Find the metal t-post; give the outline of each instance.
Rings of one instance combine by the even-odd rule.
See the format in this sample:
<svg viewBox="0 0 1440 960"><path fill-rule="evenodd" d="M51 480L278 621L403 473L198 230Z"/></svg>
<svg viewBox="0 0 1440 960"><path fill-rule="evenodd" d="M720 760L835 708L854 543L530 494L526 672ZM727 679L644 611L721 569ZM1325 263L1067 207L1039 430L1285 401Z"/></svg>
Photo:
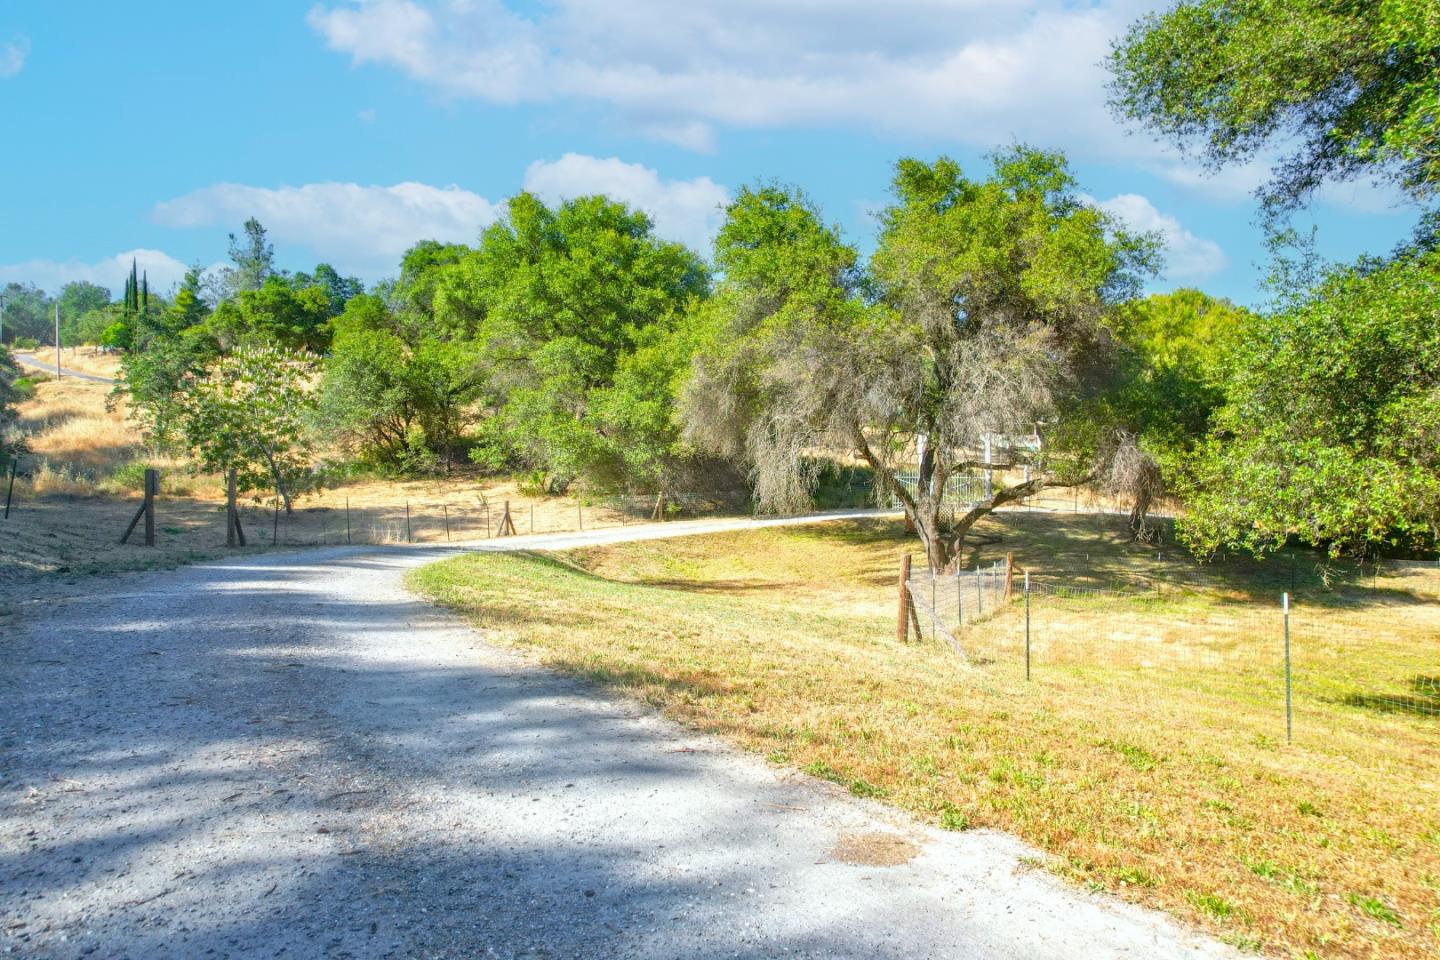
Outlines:
<svg viewBox="0 0 1440 960"><path fill-rule="evenodd" d="M957 598L957 631L962 628L964 624L963 601L963 595L961 583L961 576L958 567L955 573L955 583Z"/></svg>
<svg viewBox="0 0 1440 960"><path fill-rule="evenodd" d="M1029 571L1027 570L1024 575L1025 609L1025 677L1028 682L1031 678L1031 616Z"/></svg>
<svg viewBox="0 0 1440 960"><path fill-rule="evenodd" d="M1284 663L1286 714L1287 743L1293 742L1293 713L1290 636L1290 594L1285 592L1282 596L1283 622L1284 626Z"/></svg>
<svg viewBox="0 0 1440 960"><path fill-rule="evenodd" d="M936 573L932 566L930 570L931 590L931 597L930 608L932 623L932 637L938 637L939 633L938 628L938 615L937 592Z"/></svg>

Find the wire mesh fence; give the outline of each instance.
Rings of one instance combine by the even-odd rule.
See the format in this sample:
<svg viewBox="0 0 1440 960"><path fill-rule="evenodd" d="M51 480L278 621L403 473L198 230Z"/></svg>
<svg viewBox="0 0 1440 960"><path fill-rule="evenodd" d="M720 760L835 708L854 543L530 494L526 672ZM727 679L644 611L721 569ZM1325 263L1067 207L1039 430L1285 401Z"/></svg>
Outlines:
<svg viewBox="0 0 1440 960"><path fill-rule="evenodd" d="M648 522L661 522L742 514L748 511L748 501L735 494L682 492L659 495L621 495L580 499L558 498L507 500L481 496L381 501L335 495L298 499L288 511L274 498L240 503L239 508L247 542L252 545L310 546L358 544L427 543L471 541L510 535L571 533ZM223 521L223 506L217 508L217 525Z"/></svg>
<svg viewBox="0 0 1440 960"><path fill-rule="evenodd" d="M1247 723L1261 735L1278 739L1393 722L1420 723L1433 734L1440 715L1440 615L1422 592L1392 589L1369 596L1315 597L1293 602L1289 594L1222 600L1189 588L1157 582L1107 587L1029 576L998 560L975 571L944 575L917 568L906 584L920 631L953 647L967 662L1000 678L1053 685L1113 701L1147 702L1159 698L1193 708L1212 723ZM1440 586L1440 569L1429 568L1430 582Z"/></svg>

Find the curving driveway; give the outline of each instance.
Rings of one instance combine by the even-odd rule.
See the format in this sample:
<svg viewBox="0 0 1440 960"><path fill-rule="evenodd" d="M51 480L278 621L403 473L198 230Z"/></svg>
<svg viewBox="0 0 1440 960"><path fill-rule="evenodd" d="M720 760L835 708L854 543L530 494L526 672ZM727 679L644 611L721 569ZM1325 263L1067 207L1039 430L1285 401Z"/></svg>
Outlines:
<svg viewBox="0 0 1440 960"><path fill-rule="evenodd" d="M116 382L114 378L71 370L55 363L42 360L35 354L15 352L11 356L22 366L53 374L59 374L63 377L92 382L112 384Z"/></svg>
<svg viewBox="0 0 1440 960"><path fill-rule="evenodd" d="M764 762L486 644L482 635L404 592L404 571L453 552L447 549L366 547L245 558L101 583L104 595L78 596L34 611L0 636L0 950L28 957L795 957L1132 958L1230 956L1231 952L1152 913L1075 891L1024 863L1034 853L1012 837L990 832L945 833ZM513 539L507 548L559 546L737 528L756 521L728 521Z"/></svg>

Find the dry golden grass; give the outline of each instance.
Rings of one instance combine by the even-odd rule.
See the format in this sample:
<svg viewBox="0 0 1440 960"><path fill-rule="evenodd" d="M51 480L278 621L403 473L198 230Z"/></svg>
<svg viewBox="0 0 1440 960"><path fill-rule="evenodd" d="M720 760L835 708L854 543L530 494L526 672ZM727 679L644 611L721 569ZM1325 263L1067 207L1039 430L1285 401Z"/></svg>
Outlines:
<svg viewBox="0 0 1440 960"><path fill-rule="evenodd" d="M39 590L54 577L168 566L220 555L224 551L223 486L218 476L195 472L186 462L148 455L122 404L107 409L108 385L64 379L38 383L34 398L19 405L20 424L32 454L16 484L11 518L0 526L0 581L12 595L19 589ZM544 498L524 495L515 483L502 479L460 475L438 480L354 482L297 497L293 514L274 516L272 497L247 498L242 511L251 549L304 545L458 541L497 534L506 500L510 502L517 533L571 531L579 527L616 526L629 519L606 504L584 504L571 497ZM157 506L157 547L118 544L118 539L136 509L143 466L155 466L161 472L161 497Z"/></svg>
<svg viewBox="0 0 1440 960"><path fill-rule="evenodd" d="M34 397L17 405L20 429L26 436L27 445L39 465L34 493L78 495L91 492L123 465L143 453L140 437L126 420L123 402L106 409L111 389L109 385L71 379L59 379L37 383Z"/></svg>
<svg viewBox="0 0 1440 960"><path fill-rule="evenodd" d="M112 402L110 385L63 378L37 383L34 397L17 406L30 454L18 479L11 518L0 530L0 581L11 587L56 573L102 573L178 563L215 555L224 547L223 484L218 476L195 471L186 461L149 455L134 425L127 420L123 400ZM276 528L272 497L247 498L242 509L252 548L278 546L444 541L473 539L498 533L505 502L509 500L517 533L571 531L579 527L616 526L628 519L605 503L583 504L572 497L528 497L512 481L461 474L438 480L352 482L297 497L293 514L281 514ZM157 547L152 550L116 542L136 507L143 466L157 467L161 474ZM114 359L100 357L97 368Z"/></svg>
<svg viewBox="0 0 1440 960"><path fill-rule="evenodd" d="M898 643L893 634L897 554L909 548L896 525L879 521L682 539L571 552L563 557L471 556L428 567L413 576L419 590L467 612L489 637L527 649L549 665L603 682L769 757L956 828L991 826L1015 832L1051 855L1049 867L1077 882L1171 911L1243 947L1294 957L1434 957L1440 925L1440 731L1438 721L1352 707L1317 694L1301 700L1295 744L1285 745L1283 704L1241 678L1218 688L1184 670L1137 670L1131 659L1109 664L1097 634L1096 660L1080 665L1041 657L1032 683L1023 680L1023 641L998 651L991 663L970 666L938 643ZM986 522L983 532L1005 537L996 550L1014 550L1018 562L1055 577L1175 576L1196 573L1176 550L1132 547L1098 519L1012 512ZM1273 622L1275 588L1292 576L1288 564L1235 563L1206 570L1205 585L1142 610L1072 611L1083 631L1049 613L1048 626L1074 637L1105 628L1143 633L1162 608L1191 621ZM1440 610L1403 590L1320 592L1312 570L1299 568L1297 588L1358 636L1362 630L1435 661ZM1015 606L990 625L1014 637ZM1229 650L1249 642L1237 633L1216 642ZM1352 660L1371 656L1361 644L1348 650Z"/></svg>
<svg viewBox="0 0 1440 960"><path fill-rule="evenodd" d="M105 353L95 346L81 346L76 348L66 347L62 350L61 363L62 370L73 371L112 378L117 378L120 374L120 354ZM36 351L28 351L18 356L52 366L55 361L54 350L42 348Z"/></svg>

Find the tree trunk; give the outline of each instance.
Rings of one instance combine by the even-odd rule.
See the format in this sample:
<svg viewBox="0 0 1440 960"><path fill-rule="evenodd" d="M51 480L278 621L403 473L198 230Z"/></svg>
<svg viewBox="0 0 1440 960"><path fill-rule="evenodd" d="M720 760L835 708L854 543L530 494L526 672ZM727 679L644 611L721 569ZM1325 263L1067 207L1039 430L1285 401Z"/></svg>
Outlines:
<svg viewBox="0 0 1440 960"><path fill-rule="evenodd" d="M293 512L291 497L276 464L272 453L267 450L266 455L277 490L282 498L286 515L290 516Z"/></svg>
<svg viewBox="0 0 1440 960"><path fill-rule="evenodd" d="M938 572L953 572L963 549L966 538L975 524L1001 506L1035 495L1047 484L1042 474L1024 483L994 491L990 497L973 505L962 515L958 516L948 532L941 530L939 522L940 498L922 489L915 498L905 497L901 499L908 523L913 525L921 541L931 568Z"/></svg>

